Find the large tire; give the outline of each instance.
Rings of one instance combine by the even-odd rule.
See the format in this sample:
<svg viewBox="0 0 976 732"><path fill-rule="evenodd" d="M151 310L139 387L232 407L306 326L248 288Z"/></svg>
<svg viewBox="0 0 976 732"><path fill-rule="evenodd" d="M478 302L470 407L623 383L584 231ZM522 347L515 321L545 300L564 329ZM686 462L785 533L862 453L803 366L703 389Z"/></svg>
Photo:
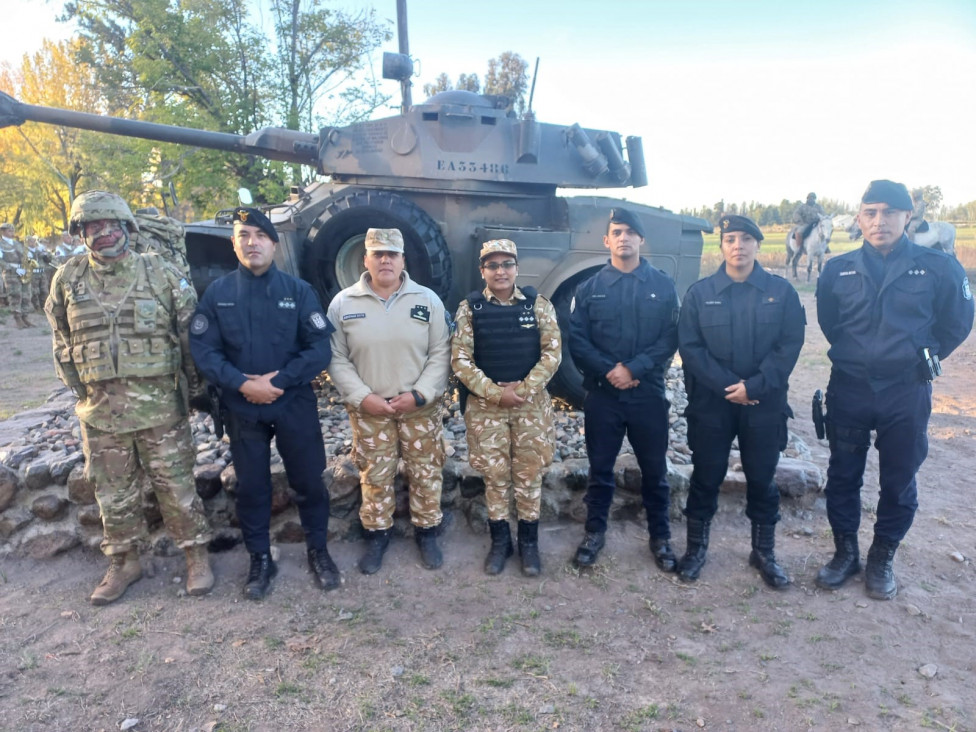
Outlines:
<svg viewBox="0 0 976 732"><path fill-rule="evenodd" d="M569 282L563 283L556 292L552 300L557 316L562 336L562 360L559 368L549 384L549 390L552 395L563 400L577 409L581 409L585 393L582 374L574 363L569 347L570 331L569 324L571 303L578 283L588 278L593 273L585 273Z"/></svg>
<svg viewBox="0 0 976 732"><path fill-rule="evenodd" d="M364 239L368 228L398 228L404 237L406 268L413 280L432 289L443 301L449 296L452 280L452 263L447 244L436 222L418 206L397 194L384 191L353 189L334 199L310 229L304 250L302 276L313 285L326 307L338 291L355 283L363 271Z"/></svg>

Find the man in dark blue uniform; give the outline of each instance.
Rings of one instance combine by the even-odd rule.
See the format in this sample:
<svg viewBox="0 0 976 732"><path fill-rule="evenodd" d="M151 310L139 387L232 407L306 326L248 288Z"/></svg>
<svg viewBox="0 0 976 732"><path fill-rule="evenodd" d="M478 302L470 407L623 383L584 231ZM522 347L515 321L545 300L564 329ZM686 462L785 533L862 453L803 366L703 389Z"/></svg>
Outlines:
<svg viewBox="0 0 976 732"><path fill-rule="evenodd" d="M861 514L860 492L872 430L876 432L875 446L879 452L880 486L873 541L867 555L865 585L869 598L891 600L898 592L892 566L896 549L912 524L917 505L916 474L927 454L927 426L931 410L932 381L940 372L940 364L970 333L974 314L972 295L964 270L955 259L943 253L915 245L904 234L912 213L912 200L904 185L881 179L869 185L862 198L857 218L865 240L861 249L836 257L826 264L817 286L818 321L830 345L828 355L833 365L827 391L827 434L831 452L825 496L836 552L815 579L822 588L837 589L861 568L857 535Z"/></svg>
<svg viewBox="0 0 976 732"><path fill-rule="evenodd" d="M330 335L333 329L324 316L317 296L307 283L278 270L273 261L278 237L269 219L256 208L239 208L234 215L233 245L240 264L237 271L213 282L204 293L190 327L191 350L196 363L209 382L220 390L237 478L236 501L238 518L251 561L244 596L256 600L265 596L278 569L271 557L269 532L272 492L270 469L270 440L275 437L306 535L308 563L318 585L325 591L339 587L340 575L326 548L330 498L321 481L326 462L316 398L310 382L327 367L331 358Z"/></svg>
<svg viewBox="0 0 976 732"><path fill-rule="evenodd" d="M677 319L679 304L673 280L639 256L644 237L643 221L628 209L613 208L603 244L610 250L610 263L578 287L573 301L570 328L570 350L576 365L583 372L586 395L584 402L586 447L590 465L589 481L585 499L587 514L584 537L575 555L577 565L592 566L604 545L607 520L615 488L614 465L626 433L641 470L642 496L650 537L650 550L659 569L670 572L675 570L676 558L670 544L669 501L666 460L669 432L669 403L665 397L664 376L677 347Z"/></svg>
<svg viewBox="0 0 976 732"><path fill-rule="evenodd" d="M779 518L779 491L773 479L780 454L787 444L787 419L793 415L787 402L788 380L804 342L805 313L795 290L785 279L767 272L756 260L764 234L748 216L726 215L719 220L720 244L724 262L716 273L694 284L687 293L679 316L678 335L687 393L688 443L693 452L693 470L685 512L687 519L687 548L677 567L680 580L696 581L705 563L711 521L717 509L719 489L727 473L731 442L737 437L747 488L747 515L752 523L752 550L749 561L769 587L785 588L790 581L775 559L775 526Z"/></svg>

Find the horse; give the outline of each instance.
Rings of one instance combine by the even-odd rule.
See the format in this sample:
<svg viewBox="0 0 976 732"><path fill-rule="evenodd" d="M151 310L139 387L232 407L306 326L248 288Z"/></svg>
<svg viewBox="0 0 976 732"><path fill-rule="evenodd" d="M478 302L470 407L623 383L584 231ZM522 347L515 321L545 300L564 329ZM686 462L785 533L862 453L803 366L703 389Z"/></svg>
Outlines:
<svg viewBox="0 0 976 732"><path fill-rule="evenodd" d="M795 227L787 237L787 268L792 262L792 267L794 280L798 279L797 269L799 260L803 254L807 254L808 260L807 270L808 274L807 281L811 280L814 258L817 262L818 276L822 270L824 256L830 241L833 231L833 221L831 217L825 215L821 215L817 224L799 247L796 242L796 235L801 227Z"/></svg>
<svg viewBox="0 0 976 732"><path fill-rule="evenodd" d="M914 238L914 243L929 248L937 249L955 257L955 248L956 230L954 225L948 222L936 221L927 222L928 228L924 231L916 231ZM847 230L851 240L855 240L861 237L862 233L856 217Z"/></svg>

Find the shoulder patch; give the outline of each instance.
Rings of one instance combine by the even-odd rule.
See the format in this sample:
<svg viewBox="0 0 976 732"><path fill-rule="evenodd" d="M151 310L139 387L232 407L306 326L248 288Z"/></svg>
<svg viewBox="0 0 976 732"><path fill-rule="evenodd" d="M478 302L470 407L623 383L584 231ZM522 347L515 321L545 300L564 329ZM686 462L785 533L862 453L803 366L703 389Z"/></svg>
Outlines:
<svg viewBox="0 0 976 732"><path fill-rule="evenodd" d="M181 277L179 281L179 289L181 292L185 291L190 288L190 285L186 278Z"/></svg>
<svg viewBox="0 0 976 732"><path fill-rule="evenodd" d="M968 277L964 277L962 284L962 290L963 296L965 300L972 300L972 293L969 282Z"/></svg>
<svg viewBox="0 0 976 732"><path fill-rule="evenodd" d="M327 326L325 318L320 312L316 311L311 313L309 319L311 324L318 330L325 330Z"/></svg>
<svg viewBox="0 0 976 732"><path fill-rule="evenodd" d="M198 313L192 319L190 328L190 332L195 335L200 335L207 331L209 324L207 316L202 313Z"/></svg>

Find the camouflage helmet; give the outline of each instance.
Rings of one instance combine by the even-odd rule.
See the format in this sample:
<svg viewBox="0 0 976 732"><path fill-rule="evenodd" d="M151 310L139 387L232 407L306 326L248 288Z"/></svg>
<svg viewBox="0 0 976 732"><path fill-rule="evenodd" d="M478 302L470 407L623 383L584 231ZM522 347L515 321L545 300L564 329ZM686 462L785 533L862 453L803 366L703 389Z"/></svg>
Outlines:
<svg viewBox="0 0 976 732"><path fill-rule="evenodd" d="M69 220L69 230L72 235L80 234L82 224L89 221L94 221L107 219L125 222L130 233L138 232L138 225L129 207L121 197L111 192L92 190L77 196L72 204Z"/></svg>

